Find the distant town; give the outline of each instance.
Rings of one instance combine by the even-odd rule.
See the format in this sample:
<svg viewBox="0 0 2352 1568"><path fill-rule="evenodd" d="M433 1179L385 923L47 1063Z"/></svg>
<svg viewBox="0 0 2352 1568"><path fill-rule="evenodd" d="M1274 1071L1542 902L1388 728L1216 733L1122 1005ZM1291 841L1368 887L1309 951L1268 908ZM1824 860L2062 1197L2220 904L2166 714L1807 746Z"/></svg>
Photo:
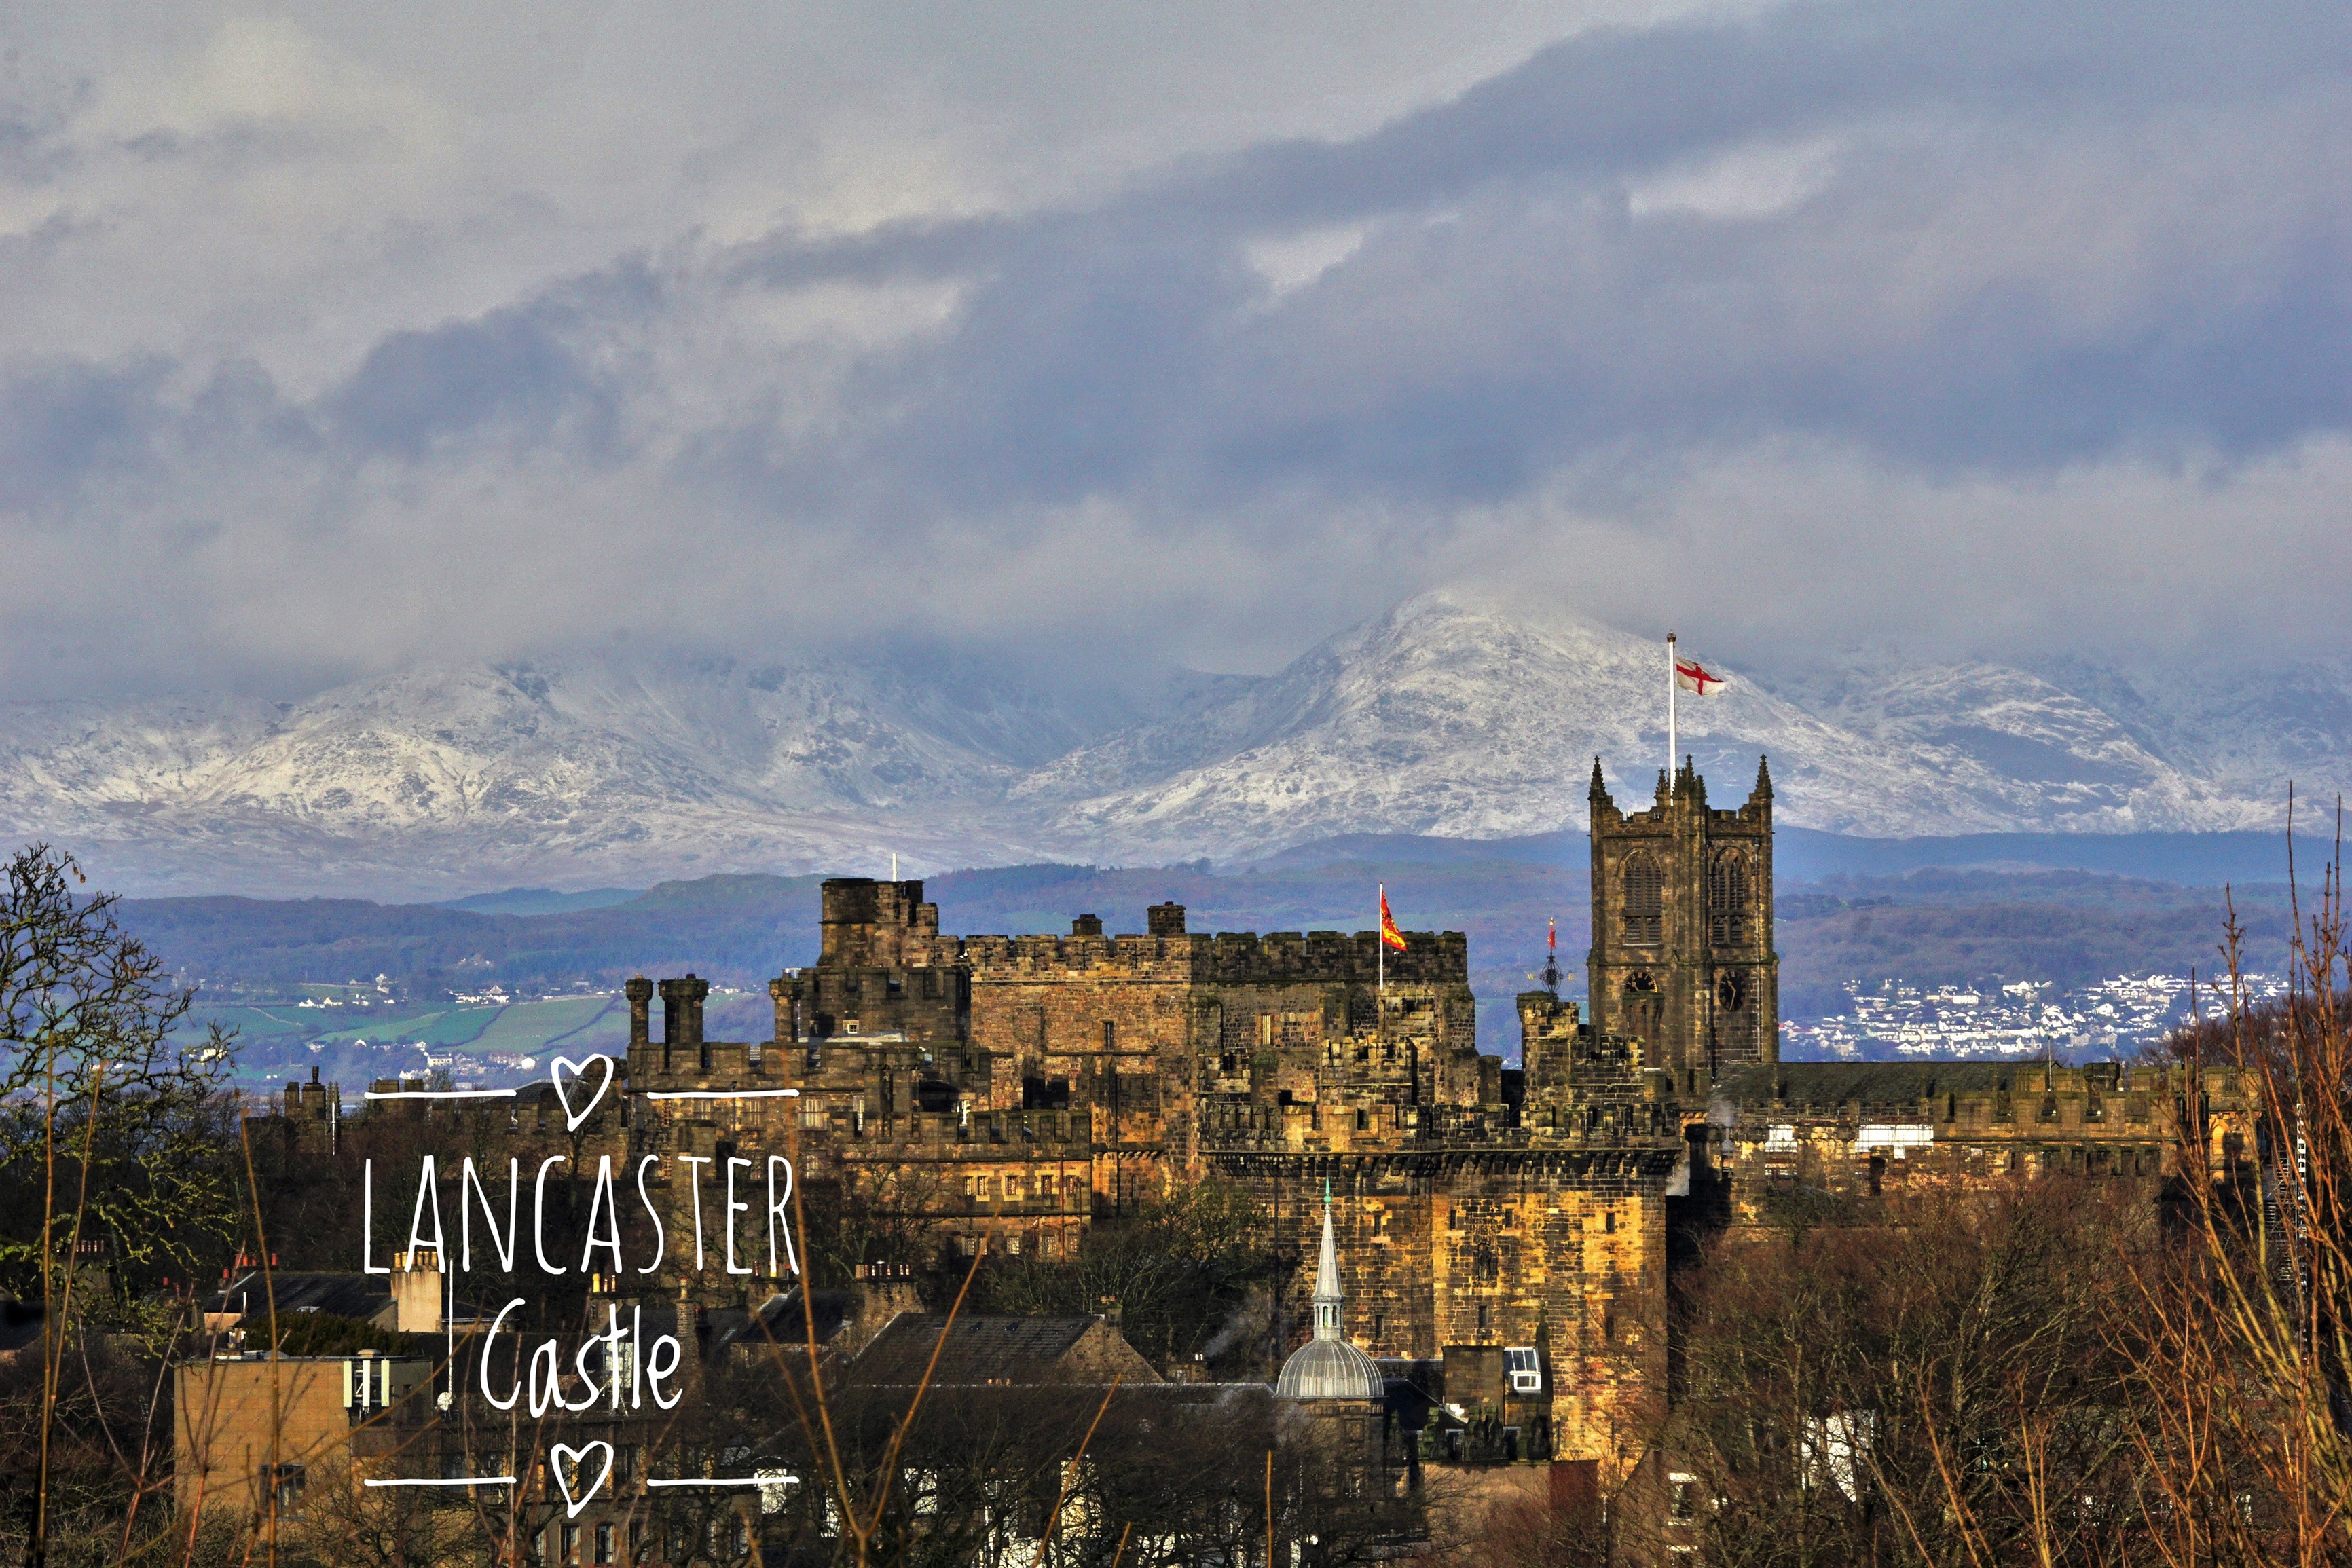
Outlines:
<svg viewBox="0 0 2352 1568"><path fill-rule="evenodd" d="M1782 1054L1788 1060L1860 1060L2053 1057L2063 1061L2129 1059L2196 1015L2226 1011L2230 998L2206 978L2194 985L2187 975L2158 974L2143 977L2121 976L2071 989L2032 980L1977 988L1948 986L1924 988L1892 979L1875 987L1849 982L1852 1011L1847 1015L1784 1021L1781 1027ZM2240 980L2249 1000L2264 1001L2284 996L2287 983L2275 976L2255 975Z"/></svg>
<svg viewBox="0 0 2352 1568"><path fill-rule="evenodd" d="M581 982L562 988L488 987L433 998L396 998L381 975L376 980L308 987L299 1001L241 1005L205 1016L233 1014L247 1040L247 1070L266 1082L332 1051L353 1089L374 1075L445 1073L459 1085L514 1082L537 1073L548 1054L611 1049L620 1025L619 994ZM1975 985L1920 984L1899 978L1846 983L1850 1009L1843 1014L1788 1019L1780 1024L1781 1057L1790 1061L1987 1060L2127 1061L2197 1014L2222 1011L2227 998L2208 977L2157 973L2117 976L2072 988L2049 980L1990 981ZM2284 979L2258 973L2241 980L2249 1001L2268 1001L2285 995ZM350 1022L292 1023L303 1012L350 1012ZM720 988L713 996L720 1005L760 1000L753 993ZM235 995L247 989L232 984L217 994Z"/></svg>

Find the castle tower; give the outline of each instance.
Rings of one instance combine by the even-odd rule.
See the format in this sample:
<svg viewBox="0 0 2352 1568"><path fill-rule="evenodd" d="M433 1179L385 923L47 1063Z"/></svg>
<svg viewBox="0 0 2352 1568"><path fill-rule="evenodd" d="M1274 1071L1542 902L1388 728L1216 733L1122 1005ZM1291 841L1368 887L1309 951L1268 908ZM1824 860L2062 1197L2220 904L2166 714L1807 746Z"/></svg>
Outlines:
<svg viewBox="0 0 2352 1568"><path fill-rule="evenodd" d="M1662 771L1652 808L1628 816L1611 799L1597 758L1590 788L1592 946L1587 958L1592 1023L1600 1033L1636 1036L1643 1041L1643 1065L1675 1071L1687 1087L1705 1086L1717 1073L1742 1063L1778 1061L1777 956L1773 948L1772 795L1768 768L1760 758L1755 789L1736 811L1709 809L1704 781L1687 760L1671 780Z"/></svg>

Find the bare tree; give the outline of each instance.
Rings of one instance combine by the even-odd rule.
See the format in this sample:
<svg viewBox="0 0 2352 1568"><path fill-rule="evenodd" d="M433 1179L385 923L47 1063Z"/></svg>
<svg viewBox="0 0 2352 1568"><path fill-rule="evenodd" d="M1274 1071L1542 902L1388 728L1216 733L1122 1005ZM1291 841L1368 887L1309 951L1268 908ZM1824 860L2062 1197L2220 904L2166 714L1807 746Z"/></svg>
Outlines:
<svg viewBox="0 0 2352 1568"><path fill-rule="evenodd" d="M116 924L111 894L82 895L83 874L70 857L34 845L10 858L0 894L0 1271L22 1296L42 1301L39 1390L25 1392L33 1414L16 1435L28 1451L12 1467L32 1483L29 1507L10 1510L5 1528L20 1532L25 1562L46 1563L60 1504L79 1496L59 1467L115 1471L101 1512L121 1519L126 1552L161 1465L152 1415L161 1389L147 1400L148 1419L126 1427L116 1420L123 1407L87 1351L93 1322L157 1345L175 1332L170 1308L142 1311L134 1294L105 1289L104 1277L174 1263L185 1273L212 1227L236 1209L236 1182L222 1134L232 1109L221 1094L232 1042L215 1028L193 1043L181 1034L194 991L171 984L161 959Z"/></svg>

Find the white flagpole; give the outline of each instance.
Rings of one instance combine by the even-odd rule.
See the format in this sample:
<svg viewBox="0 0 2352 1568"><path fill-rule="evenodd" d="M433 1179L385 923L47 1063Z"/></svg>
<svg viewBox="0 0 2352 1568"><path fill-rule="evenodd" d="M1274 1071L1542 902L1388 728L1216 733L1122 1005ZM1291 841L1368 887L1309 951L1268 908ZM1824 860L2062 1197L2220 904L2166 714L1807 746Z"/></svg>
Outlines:
<svg viewBox="0 0 2352 1568"><path fill-rule="evenodd" d="M1671 631L1667 639L1668 666L1669 748L1667 773L1671 791L1678 762L1678 735L1676 718L1676 634Z"/></svg>
<svg viewBox="0 0 2352 1568"><path fill-rule="evenodd" d="M1385 991L1385 917L1384 883L1379 883L1378 888L1379 905L1376 909L1376 952L1377 990Z"/></svg>

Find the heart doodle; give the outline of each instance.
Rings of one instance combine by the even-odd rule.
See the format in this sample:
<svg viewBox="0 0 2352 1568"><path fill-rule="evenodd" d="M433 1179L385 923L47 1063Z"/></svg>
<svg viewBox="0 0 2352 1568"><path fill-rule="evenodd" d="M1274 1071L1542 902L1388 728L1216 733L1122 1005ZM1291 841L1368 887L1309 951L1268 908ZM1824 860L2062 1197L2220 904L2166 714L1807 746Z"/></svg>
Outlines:
<svg viewBox="0 0 2352 1568"><path fill-rule="evenodd" d="M559 1443L551 1448L551 1469L566 1502L568 1518L575 1517L601 1490L610 1477L614 1456L612 1443L597 1440L579 1448ZM575 1496L575 1485L582 1473L582 1462L595 1450L602 1450L602 1465L593 1485ZM566 1473L567 1463L571 1468L571 1474Z"/></svg>
<svg viewBox="0 0 2352 1568"><path fill-rule="evenodd" d="M614 1075L614 1060L612 1056L600 1054L578 1062L563 1057L555 1057L551 1065L551 1081L567 1116L566 1131L576 1131L593 1113L611 1085ZM584 1081L586 1067L600 1063L604 1069L604 1077L585 1106L574 1111L567 1092L565 1080L567 1072L576 1079Z"/></svg>

